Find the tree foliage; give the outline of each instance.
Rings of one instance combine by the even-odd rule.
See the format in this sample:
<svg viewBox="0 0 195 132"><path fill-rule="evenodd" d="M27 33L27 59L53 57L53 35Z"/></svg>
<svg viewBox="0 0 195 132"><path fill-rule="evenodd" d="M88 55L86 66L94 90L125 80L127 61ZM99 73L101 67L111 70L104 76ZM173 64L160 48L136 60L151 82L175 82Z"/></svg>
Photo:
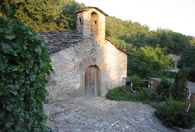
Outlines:
<svg viewBox="0 0 195 132"><path fill-rule="evenodd" d="M81 3L76 2L73 0L66 0L64 3L64 7L62 8L62 12L60 18L64 23L64 25L63 23L65 29L75 29L76 27L76 16L75 12L80 9L85 7L85 5L83 4L79 4Z"/></svg>
<svg viewBox="0 0 195 132"><path fill-rule="evenodd" d="M43 110L43 104L46 98L47 93L45 88L46 78L47 74L51 71L50 60L48 55L47 48L43 39L38 35L34 33L28 28L9 19L4 19L0 18L0 129L3 131L10 131L8 132L17 131L45 131L46 129L44 124L45 116Z"/></svg>
<svg viewBox="0 0 195 132"><path fill-rule="evenodd" d="M182 54L180 62L180 66L183 67L193 67L194 66L195 68L195 46L189 46L185 48Z"/></svg>
<svg viewBox="0 0 195 132"><path fill-rule="evenodd" d="M172 53L180 55L185 47L189 46L190 44L188 39L187 36L183 35L184 34L174 32L170 30L164 30L161 29L157 30L157 36L159 40L158 44L161 46L159 47L166 48L168 53Z"/></svg>
<svg viewBox="0 0 195 132"><path fill-rule="evenodd" d="M181 68L183 69L180 69L178 73L177 73L175 77L174 86L172 90L172 95L173 99L177 100L181 100L181 101L186 99L187 97L187 81L188 73L187 69Z"/></svg>
<svg viewBox="0 0 195 132"><path fill-rule="evenodd" d="M14 18L23 24L30 27L35 31L41 32L44 31L59 31L68 30L74 28L75 28L75 17L74 12L84 6L85 5L77 3L73 0L65 0L67 1L61 0L18 0L20 1L14 0L2 0L1 3L2 4L0 7L1 16L5 16L9 17Z"/></svg>
<svg viewBox="0 0 195 132"><path fill-rule="evenodd" d="M153 48L149 46L144 46L146 47L137 48L137 49L133 51L133 54L129 56L128 61L128 74L131 75L136 74L142 77L147 77L152 75L153 73L163 71L167 69L170 65L171 63L171 59L167 56L164 53L163 49L162 49L159 47Z"/></svg>
<svg viewBox="0 0 195 132"><path fill-rule="evenodd" d="M150 43L151 45L150 38L151 36L152 38L152 32L150 32L148 27L147 26L143 26L140 24L136 22L127 21L123 21L114 17L107 17L106 20L106 36L109 37L119 39L125 41L127 43L134 44L136 46L141 46L146 45Z"/></svg>
<svg viewBox="0 0 195 132"><path fill-rule="evenodd" d="M195 46L188 46L190 47L186 47L183 52L181 58L180 62L179 63L180 67L184 67L189 69L189 78L188 76L189 80L190 80L195 82Z"/></svg>
<svg viewBox="0 0 195 132"><path fill-rule="evenodd" d="M183 50L186 46L189 46L190 42L188 41L191 41L191 43L194 43L194 41L193 37L188 37L180 33L172 32L174 31L168 30L159 29L156 31L151 31L147 26L139 24L138 22L126 21L121 20L114 17L107 17L106 22L106 35L111 38L116 38L114 39L122 40L128 44L132 44L137 47L148 46L156 47L158 45L162 48L166 48L168 53L181 54Z"/></svg>
<svg viewBox="0 0 195 132"><path fill-rule="evenodd" d="M158 85L156 91L158 94L159 95L165 100L169 98L171 95L172 84L165 78L162 78L162 79Z"/></svg>
<svg viewBox="0 0 195 132"><path fill-rule="evenodd" d="M195 37L191 36L188 36L188 40L189 40L191 46L195 46Z"/></svg>
<svg viewBox="0 0 195 132"><path fill-rule="evenodd" d="M133 90L134 90L138 91L143 89L144 85L144 80L143 82L142 78L137 75L131 75L130 78L133 85L131 86L133 86Z"/></svg>
<svg viewBox="0 0 195 132"><path fill-rule="evenodd" d="M195 113L190 111L191 112L186 112L186 109L188 104L185 102L181 102L173 100L169 100L164 103L160 105L156 108L155 114L163 123L164 124L169 127L176 127L174 126L185 128L189 128L193 126L194 124L195 118L194 120Z"/></svg>

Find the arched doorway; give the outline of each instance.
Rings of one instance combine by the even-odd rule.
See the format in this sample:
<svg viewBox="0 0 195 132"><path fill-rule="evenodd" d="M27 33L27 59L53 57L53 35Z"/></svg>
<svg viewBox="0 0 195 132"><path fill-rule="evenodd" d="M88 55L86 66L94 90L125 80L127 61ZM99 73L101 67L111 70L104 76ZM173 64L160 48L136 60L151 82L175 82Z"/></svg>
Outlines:
<svg viewBox="0 0 195 132"><path fill-rule="evenodd" d="M92 12L91 15L91 32L96 33L94 34L98 35L98 14L96 12Z"/></svg>
<svg viewBox="0 0 195 132"><path fill-rule="evenodd" d="M85 95L90 97L99 96L100 96L100 81L99 68L96 66L89 66L86 71L85 76Z"/></svg>

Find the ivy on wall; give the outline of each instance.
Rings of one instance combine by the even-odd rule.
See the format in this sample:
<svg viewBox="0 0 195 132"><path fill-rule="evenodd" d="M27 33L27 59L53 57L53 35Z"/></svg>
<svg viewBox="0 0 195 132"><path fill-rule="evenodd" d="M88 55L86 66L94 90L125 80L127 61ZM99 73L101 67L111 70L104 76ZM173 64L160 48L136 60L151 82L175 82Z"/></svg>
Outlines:
<svg viewBox="0 0 195 132"><path fill-rule="evenodd" d="M46 128L44 124L46 117L43 111L43 105L46 98L47 92L45 88L46 81L46 76L50 73L51 69L50 61L45 43L41 36L33 32L28 28L20 24L13 20L0 18L0 131L10 131L8 132L17 131L46 131Z"/></svg>

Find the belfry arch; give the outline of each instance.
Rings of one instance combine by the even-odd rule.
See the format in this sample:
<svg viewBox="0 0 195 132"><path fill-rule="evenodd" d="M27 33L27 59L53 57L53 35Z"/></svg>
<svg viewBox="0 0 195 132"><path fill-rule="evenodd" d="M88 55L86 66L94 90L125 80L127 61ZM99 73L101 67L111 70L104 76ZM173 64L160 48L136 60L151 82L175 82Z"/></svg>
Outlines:
<svg viewBox="0 0 195 132"><path fill-rule="evenodd" d="M98 18L98 14L96 12L92 12L91 15L91 32L95 34L96 35L98 35L98 24L99 26Z"/></svg>

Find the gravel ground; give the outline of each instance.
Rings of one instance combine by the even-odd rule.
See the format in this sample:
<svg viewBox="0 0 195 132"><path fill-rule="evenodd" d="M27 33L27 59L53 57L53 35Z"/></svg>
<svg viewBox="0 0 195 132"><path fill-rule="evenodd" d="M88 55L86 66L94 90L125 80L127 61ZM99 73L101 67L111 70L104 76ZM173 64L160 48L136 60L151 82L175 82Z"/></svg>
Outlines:
<svg viewBox="0 0 195 132"><path fill-rule="evenodd" d="M120 101L111 101L101 97L97 97L88 99L83 97L81 98L70 98L65 101L60 101L45 105L45 111L49 118L47 125L52 128L53 132L173 132L174 130L167 128L156 118L154 114L154 110L151 106L139 103Z"/></svg>

